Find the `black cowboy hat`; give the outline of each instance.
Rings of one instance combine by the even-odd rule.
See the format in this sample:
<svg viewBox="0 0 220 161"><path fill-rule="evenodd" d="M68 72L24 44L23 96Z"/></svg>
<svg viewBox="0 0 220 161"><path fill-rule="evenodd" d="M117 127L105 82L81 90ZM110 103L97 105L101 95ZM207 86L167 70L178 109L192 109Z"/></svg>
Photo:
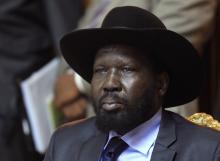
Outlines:
<svg viewBox="0 0 220 161"><path fill-rule="evenodd" d="M108 13L103 22L101 28L83 29L74 31L64 36L61 40L61 48L64 58L73 69L86 80L90 82L92 77L92 73L94 57L98 49L106 45L117 44L125 44L145 48L151 48L152 53L156 60L164 66L170 77L170 82L163 106L166 107L170 107L184 104L191 101L199 95L202 77L202 66L200 58L192 45L185 38L174 32L167 30L165 26L156 16L145 10L135 7L128 6L124 7L118 7L113 9Z"/></svg>

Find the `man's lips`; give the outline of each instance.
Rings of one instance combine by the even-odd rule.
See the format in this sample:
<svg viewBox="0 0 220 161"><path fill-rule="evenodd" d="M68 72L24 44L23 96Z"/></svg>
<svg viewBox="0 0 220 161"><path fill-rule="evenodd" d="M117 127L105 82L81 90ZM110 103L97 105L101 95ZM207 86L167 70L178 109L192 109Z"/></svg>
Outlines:
<svg viewBox="0 0 220 161"><path fill-rule="evenodd" d="M101 107L105 110L108 111L112 111L123 108L124 106L125 105L120 102L103 102Z"/></svg>
<svg viewBox="0 0 220 161"><path fill-rule="evenodd" d="M120 97L120 96L116 94L113 94L109 93L111 94L106 94L101 97L99 101L99 106L100 104L101 109L106 111L113 112L118 111L125 107L127 103L126 104L126 99L124 97Z"/></svg>

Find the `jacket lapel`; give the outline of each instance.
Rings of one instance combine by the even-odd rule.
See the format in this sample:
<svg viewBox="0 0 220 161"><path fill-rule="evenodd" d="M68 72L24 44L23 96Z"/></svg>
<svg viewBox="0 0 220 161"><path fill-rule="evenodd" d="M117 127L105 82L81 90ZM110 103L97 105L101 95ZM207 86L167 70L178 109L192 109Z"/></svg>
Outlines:
<svg viewBox="0 0 220 161"><path fill-rule="evenodd" d="M101 153L104 147L107 137L108 136L100 132L97 132L94 136L90 137L83 145L80 150L80 152L79 156L78 161L99 161L100 159Z"/></svg>
<svg viewBox="0 0 220 161"><path fill-rule="evenodd" d="M162 117L161 124L157 139L156 140L154 149L152 154L151 161L172 161L174 158L176 153L177 152L173 149L169 147L176 141L176 130L175 123L172 119L172 115L169 113L165 111L163 111Z"/></svg>

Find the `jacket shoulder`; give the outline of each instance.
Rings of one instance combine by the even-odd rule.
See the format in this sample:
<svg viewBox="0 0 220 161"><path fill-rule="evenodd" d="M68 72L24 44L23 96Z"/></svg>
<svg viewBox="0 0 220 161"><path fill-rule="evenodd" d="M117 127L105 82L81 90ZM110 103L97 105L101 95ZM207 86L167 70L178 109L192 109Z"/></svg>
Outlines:
<svg viewBox="0 0 220 161"><path fill-rule="evenodd" d="M90 118L76 123L77 122L72 122L64 125L59 128L55 131L54 135L56 138L56 140L61 142L63 142L59 144L62 144L66 145L71 144L83 142L92 136L95 135L96 129L95 124L95 120L94 118Z"/></svg>
<svg viewBox="0 0 220 161"><path fill-rule="evenodd" d="M188 120L177 114L170 112L170 114L175 121L176 123L177 129L178 129L183 132L189 132L191 137L201 138L202 139L207 140L211 140L211 139L220 141L220 132L214 129L207 127L196 124ZM211 136L212 137L207 137L207 136Z"/></svg>
<svg viewBox="0 0 220 161"><path fill-rule="evenodd" d="M61 161L68 160L71 156L72 160L76 160L77 156L80 152L80 149L83 144L90 138L96 134L97 130L95 126L95 118L91 118L78 122L79 123L72 122L74 123L69 123L57 129L52 136L44 161Z"/></svg>
<svg viewBox="0 0 220 161"><path fill-rule="evenodd" d="M220 132L216 130L206 127L195 124L178 115L178 114L168 112L171 118L175 123L176 131L176 137L177 135L176 141L171 148L176 149L177 153L178 151L177 160L181 158L186 158L186 160L198 160L202 161L215 160L219 160L220 158Z"/></svg>

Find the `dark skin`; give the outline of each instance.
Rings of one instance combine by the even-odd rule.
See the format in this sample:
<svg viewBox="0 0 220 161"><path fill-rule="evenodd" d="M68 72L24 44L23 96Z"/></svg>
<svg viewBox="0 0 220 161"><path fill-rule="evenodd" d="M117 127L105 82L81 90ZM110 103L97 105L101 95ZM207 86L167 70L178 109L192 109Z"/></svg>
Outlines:
<svg viewBox="0 0 220 161"><path fill-rule="evenodd" d="M131 130L140 124L150 119L159 109L162 105L162 99L166 93L169 81L168 73L164 72L156 73L153 66L150 61L144 57L139 55L146 55L136 48L124 45L112 45L100 49L97 53L95 58L93 70L93 75L91 84L92 88L92 94L97 114L97 117L101 116L99 121L103 127L109 126L111 128L103 131L107 132L110 130L114 130L122 135ZM137 112L136 113L136 109L144 109ZM134 118L131 116L134 112ZM149 101L144 100L146 97Z"/></svg>

